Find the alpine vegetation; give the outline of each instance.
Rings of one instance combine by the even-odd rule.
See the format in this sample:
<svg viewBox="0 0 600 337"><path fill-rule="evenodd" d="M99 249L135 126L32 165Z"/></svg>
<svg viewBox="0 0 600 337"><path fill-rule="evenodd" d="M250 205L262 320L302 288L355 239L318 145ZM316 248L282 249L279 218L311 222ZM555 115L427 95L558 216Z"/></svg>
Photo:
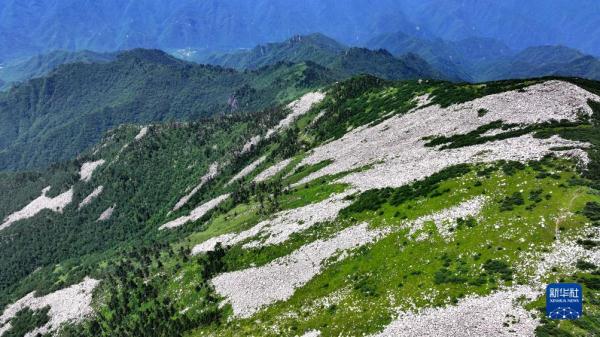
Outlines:
<svg viewBox="0 0 600 337"><path fill-rule="evenodd" d="M0 234L0 336L111 336L513 336L592 336L599 330L600 204L600 83L578 79L550 78L470 84L427 80L389 81L366 75L290 93L277 105L254 112L234 111L193 122L152 122L151 126L125 125L107 132L102 141L70 160L39 172L0 174L0 188L12 190L11 197L1 196L0 214L4 219ZM557 282L580 283L586 300L585 314L578 320L557 322L544 317L545 284ZM235 93L240 101L253 90L248 88Z"/></svg>

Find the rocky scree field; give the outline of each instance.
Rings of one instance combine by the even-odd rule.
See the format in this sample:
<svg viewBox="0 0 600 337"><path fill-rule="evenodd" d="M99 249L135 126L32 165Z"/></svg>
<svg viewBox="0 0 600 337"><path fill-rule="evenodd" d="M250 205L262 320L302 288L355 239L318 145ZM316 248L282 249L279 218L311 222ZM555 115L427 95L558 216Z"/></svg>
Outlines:
<svg viewBox="0 0 600 337"><path fill-rule="evenodd" d="M73 160L41 172L0 174L0 187L15 190L10 197L2 195L0 240L0 336L33 336L37 333L60 336L373 336L594 336L600 329L600 83L575 79L549 78L472 85L430 81L390 82L363 75L299 97L290 103L251 114L236 114L189 123L122 126L106 134L102 142ZM555 281L578 282L584 286L585 316L579 320L558 323L544 319L544 285Z"/></svg>

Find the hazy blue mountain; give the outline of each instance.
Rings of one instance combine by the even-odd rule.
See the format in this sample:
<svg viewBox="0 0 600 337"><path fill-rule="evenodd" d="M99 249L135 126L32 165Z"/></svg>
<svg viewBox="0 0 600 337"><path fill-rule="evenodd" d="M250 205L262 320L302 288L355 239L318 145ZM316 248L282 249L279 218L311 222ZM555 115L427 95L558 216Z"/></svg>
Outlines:
<svg viewBox="0 0 600 337"><path fill-rule="evenodd" d="M435 68L448 75L470 81L476 80L481 67L502 59L515 53L504 44L497 40L486 38L469 38L457 41L448 41L437 38L424 38L412 36L401 32L383 34L365 43L368 48L385 48L395 55L402 55L408 53L414 53L423 58Z"/></svg>
<svg viewBox="0 0 600 337"><path fill-rule="evenodd" d="M380 0L374 6L370 1L359 0L337 1L333 0L281 1L211 0L202 1L184 0L167 2L160 0L56 0L34 1L4 0L0 4L0 60L58 49L74 50L87 49L98 51L108 51L138 47L148 47L165 49L194 48L228 49L253 46L271 41L280 41L295 34L309 34L317 31L347 42L365 39L384 32L401 30L414 31L414 25L404 19L398 3L392 0Z"/></svg>
<svg viewBox="0 0 600 337"><path fill-rule="evenodd" d="M585 78L599 80L600 59L575 49L558 45L535 46L516 52L497 40L486 38L471 38L455 41L449 41L437 38L432 39L411 36L402 32L384 34L368 41L365 45L371 48L385 48L397 56L410 52L418 55L444 74L453 75L468 81L477 82L505 79L550 76L554 75Z"/></svg>
<svg viewBox="0 0 600 337"><path fill-rule="evenodd" d="M486 37L498 39L513 49L518 50L537 45L555 45L560 44L579 49L591 54L600 55L600 2L593 0L548 0L505 0L501 1L487 0L401 0L404 16L430 33L446 40L458 40L468 37Z"/></svg>
<svg viewBox="0 0 600 337"><path fill-rule="evenodd" d="M577 77L600 80L600 59L590 55L587 55L577 50L561 46L541 46L528 48L520 52L514 56L500 61L489 66L486 71L480 77L488 80L514 78L525 78L558 75L562 76Z"/></svg>
<svg viewBox="0 0 600 337"><path fill-rule="evenodd" d="M374 0L308 0L304 1L282 0L277 1L265 0L248 1L244 0L183 0L166 2L159 0L5 0L0 3L0 63L18 57L33 55L59 49L76 50L112 51L140 47L174 50L189 48L216 50L230 50L238 48L251 48L259 44L282 40L294 35L320 32L346 44L359 44L384 33L401 31L419 37L439 37L446 40L460 40L472 37L494 38L517 50L531 46L549 44L563 44L595 55L600 54L600 5L596 0L554 0L550 6L546 0L515 1L465 0Z"/></svg>
<svg viewBox="0 0 600 337"><path fill-rule="evenodd" d="M201 63L215 64L236 69L255 69L278 62L285 61L294 62L311 61L325 65L335 62L337 57L349 48L329 37L319 33L314 34L294 36L282 42L271 43L260 45L248 50L230 53L217 53L195 60Z"/></svg>
<svg viewBox="0 0 600 337"><path fill-rule="evenodd" d="M8 88L13 82L21 82L33 78L42 76L47 74L62 64L80 62L86 63L99 62L107 62L115 59L115 54L109 53L99 53L88 51L68 52L70 51L54 51L54 52L39 55L29 58L12 62L4 65L0 70L0 78L5 84L0 83L0 87Z"/></svg>
<svg viewBox="0 0 600 337"><path fill-rule="evenodd" d="M441 78L460 80L461 78L454 76L446 76L432 67L424 60L415 54L394 56L386 50L372 50L364 48L348 47L322 34L317 33L304 36L295 36L282 42L261 45L249 50L226 54L214 54L204 58L199 58L197 62L219 65L239 69L255 69L280 62L314 62L329 68L343 76L349 76L359 74L369 74L388 79Z"/></svg>

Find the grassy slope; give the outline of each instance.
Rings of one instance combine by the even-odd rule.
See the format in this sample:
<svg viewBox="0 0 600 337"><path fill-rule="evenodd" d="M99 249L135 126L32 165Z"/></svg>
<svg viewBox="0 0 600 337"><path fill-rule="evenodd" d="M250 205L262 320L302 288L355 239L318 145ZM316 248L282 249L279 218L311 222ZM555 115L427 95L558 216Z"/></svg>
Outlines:
<svg viewBox="0 0 600 337"><path fill-rule="evenodd" d="M269 328L276 325L284 335L296 335L313 328L321 330L326 335L378 331L393 318L392 307L407 308L405 298L422 305L445 305L469 294L488 294L502 284L522 282L532 275L514 268L521 254L529 250L541 251L553 243L556 226L534 226L542 214L548 218L564 213L565 208L576 214L560 224L562 236L570 236L589 222L581 213L587 201L600 201L597 191L590 188L570 162L551 159L506 174L500 165L486 171L483 166L471 167L471 173L442 182L434 193L395 206L383 202L376 211L363 211L345 216L294 235L283 244L247 251L235 245L218 255L190 257L185 254L193 245L218 234L246 229L274 213L276 208L259 206L257 195L266 193L260 189L249 189L248 183L229 187L238 194L247 189L249 197L227 203L203 219L172 232L150 232L138 239L134 237L171 219L225 190L222 186L235 172L262 154L269 154L269 159L256 172L283 158L280 153L294 153L296 162L302 158L304 150L322 143L328 138L341 136L347 129L382 120L392 114L406 112L412 105L407 98L429 92L437 95L433 100L445 105L534 83L500 82L485 86L471 85L454 86L446 83L390 83L367 77L344 82L335 87L328 99L295 124L299 127L259 146L255 152L234 160L224 173L175 215L166 215L186 188L194 185L210 163L238 146L261 125L272 125L274 121L238 121L218 132L204 125L192 127L158 127L139 143L127 148L115 164L100 168L92 183L82 187L88 193L98 183L110 184L112 192L99 200L84 222L95 220L97 213L116 201L125 209L113 222L101 225L123 235L103 250L79 257L81 246L73 245L73 255L56 259L37 272L1 292L5 303L36 287L46 291L71 283L88 274L107 280L97 293L95 306L102 315L83 326L90 335L115 336L118 327L142 325L148 334L163 331L189 331L188 336L198 336L209 332L221 335L249 335L276 334ZM372 226L391 225L399 230L379 242L357 251L348 259L331 265L320 275L298 290L290 300L271 306L251 319L228 322L229 308L217 309L218 299L207 282L214 273L243 269L253 264L262 265L317 239L326 237L362 219L368 219ZM417 242L400 227L400 223L459 203L484 192L492 198L474 227L464 226L456 231L450 245L441 238L431 223L423 230L431 236L427 242ZM332 193L342 191L346 186L331 183L336 177L325 178L282 194L278 201L280 210L323 200ZM483 273L482 266L491 258L504 261L513 269L514 281L503 281L501 273ZM113 157L135 134L135 129L124 129L115 133L114 143L99 155ZM280 181L282 173L272 183L285 185L297 181L326 163L305 168ZM521 191L526 204L500 212L502 199ZM444 266L463 283L436 283L436 275ZM324 306L318 304L320 297L342 294L340 303ZM167 315L172 323L149 329L159 313ZM24 230L39 223L40 216L19 226L15 231ZM316 124L309 123L324 107L330 112ZM422 295L433 289L441 291L430 301L424 302ZM531 192L542 187L540 202L529 200ZM143 290L143 275L150 275L152 290ZM569 277L563 271L557 270L548 280ZM584 133L573 130L570 138L589 139ZM126 312L117 304L123 300L131 302ZM118 229L131 226L141 231L125 233ZM122 263L135 265L122 276ZM298 140L298 144L287 144L283 140L292 136ZM597 289L588 288L590 298L600 296ZM522 237L534 245L528 246L514 239ZM597 84L586 81L587 88L593 91ZM288 317L289 311L299 314L295 319ZM556 173L539 176L540 170ZM210 150L214 144L220 144L215 153ZM562 330L576 329L564 323ZM93 329L102 325L103 334ZM87 195L82 189L77 198ZM597 311L592 303L590 314ZM123 321L115 321L116 316L123 317ZM207 134L197 136L202 129ZM53 220L61 217L49 214ZM197 165L188 171L189 164ZM564 130L547 130L553 133Z"/></svg>
<svg viewBox="0 0 600 337"><path fill-rule="evenodd" d="M482 266L490 259L505 261L510 266L519 265L521 255L531 251L541 252L552 244L558 227L551 219L545 227L537 226L540 216L550 219L557 217L567 209L580 212L588 201L600 201L588 187L568 184L570 179L577 176L572 165L568 162L549 160L544 169L561 172L553 178L536 178L539 172L531 168L521 170L510 176L497 169L488 176L479 177L475 170L463 177L452 179L441 184L438 190L447 192L435 197L428 196L407 202L395 207L386 203L379 210L363 212L353 215L354 220L341 220L323 226L341 227L366 219L374 226L389 225L398 228L397 232L367 248L360 249L350 258L332 265L324 272L297 291L290 300L274 305L250 319L238 321L225 327L219 326L191 334L199 336L208 331L226 336L235 336L241 331L248 335L278 335L272 331L281 331L287 335L317 329L328 335L372 333L380 329L392 319L395 306L409 310L411 302L420 307L446 305L469 294L488 294L500 285L526 282L532 273L514 273L515 282L501 280L500 275L485 273ZM422 230L430 236L427 240L418 242L412 237L401 227L402 219L409 220L452 206L481 194L487 194L492 200L482 212L482 220L476 221L475 227L464 226L456 231L450 243L443 239L431 223ZM499 212L500 204L496 201L521 190L526 196L543 185L542 195L552 196L539 202L529 201L511 211ZM581 215L576 215L560 223L562 236L576 235L585 225L587 219ZM464 280L436 285L435 275L445 264L444 255L451 261L448 269ZM318 305L321 298L344 294L339 303L326 306ZM559 279L561 272L548 276L548 281ZM529 211L527 206L535 206Z"/></svg>

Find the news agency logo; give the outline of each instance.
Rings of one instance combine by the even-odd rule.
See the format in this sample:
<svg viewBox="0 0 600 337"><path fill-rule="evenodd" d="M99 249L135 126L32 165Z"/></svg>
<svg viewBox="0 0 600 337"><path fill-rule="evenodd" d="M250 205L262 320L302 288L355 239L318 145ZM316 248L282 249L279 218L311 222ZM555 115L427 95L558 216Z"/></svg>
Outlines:
<svg viewBox="0 0 600 337"><path fill-rule="evenodd" d="M583 297L582 288L579 284L571 283L555 283L553 284L549 284L546 289L546 316L551 319L564 320L572 320L580 318L583 313Z"/></svg>

